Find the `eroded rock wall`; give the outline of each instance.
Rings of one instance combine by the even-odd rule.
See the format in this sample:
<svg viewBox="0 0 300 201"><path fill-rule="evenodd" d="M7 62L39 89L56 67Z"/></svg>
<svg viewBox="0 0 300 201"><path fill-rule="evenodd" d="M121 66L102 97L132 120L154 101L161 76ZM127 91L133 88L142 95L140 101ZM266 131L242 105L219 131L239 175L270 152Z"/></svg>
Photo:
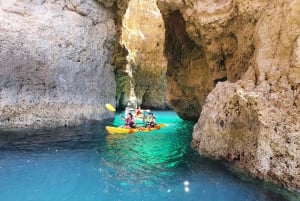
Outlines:
<svg viewBox="0 0 300 201"><path fill-rule="evenodd" d="M164 43L165 39L164 30L164 24L160 13L156 4L156 0L147 0L143 1L137 0L132 0L128 1L118 1L118 14L119 46L116 50L115 55L115 60L117 68L116 72L117 78L117 100L120 108L124 107L133 95L138 105L142 105L143 108L158 108L163 109L169 106L167 99L166 92L167 91L166 74L167 62L163 54Z"/></svg>
<svg viewBox="0 0 300 201"><path fill-rule="evenodd" d="M168 59L168 82L173 93L179 92L170 102L175 105L175 109L185 117L189 118L190 111L188 107L189 100L195 100L193 109L197 109L201 115L194 129L192 145L203 154L213 157L228 160L233 162L253 175L292 189L300 190L300 101L299 89L300 79L299 64L300 24L300 2L295 0L269 1L251 1L229 0L202 1L158 0L158 5L170 30L165 30L176 33L176 28L172 28L171 24L168 20L174 13L186 22L182 26L181 33L171 35L166 40L172 40L175 46L166 47ZM202 51L190 51L185 47L193 42L191 50L197 49ZM195 71L199 74L198 78L194 77ZM187 89L195 91L187 93ZM186 82L182 75L186 75Z"/></svg>
<svg viewBox="0 0 300 201"><path fill-rule="evenodd" d="M256 23L259 13L264 4L246 5L239 7L237 2L229 1L163 1L159 0L158 5L163 15L166 26L166 42L165 53L168 59L168 86L169 90L168 94L170 102L178 114L185 119L197 120L204 104L207 95L215 86L217 82L227 80L234 82L241 78L250 64L255 49L253 41L253 36Z"/></svg>
<svg viewBox="0 0 300 201"><path fill-rule="evenodd" d="M166 108L167 104L166 95L167 87L166 78L165 78L167 66L167 62L163 54L165 37L164 32L165 29L161 14L158 9L156 4L156 0L146 0L142 1L138 0L130 0L130 3L124 19L123 36L122 40L130 51L129 58L129 64L131 65L133 76L133 81L134 91L139 105L141 104L146 108Z"/></svg>
<svg viewBox="0 0 300 201"><path fill-rule="evenodd" d="M131 79L126 71L126 66L128 65L127 54L128 56L128 51L125 46L121 43L122 33L123 21L123 17L125 14L128 7L129 0L118 0L116 4L117 11L115 20L117 35L117 41L115 45L113 57L113 65L115 66L116 86L116 104L119 109L123 109L125 108L130 97L131 83Z"/></svg>
<svg viewBox="0 0 300 201"><path fill-rule="evenodd" d="M104 107L105 103L115 104L115 82L111 60L115 36L115 28L113 20L114 15L110 8L105 8L100 2L93 0L59 0L55 1L21 0L0 1L0 90L0 127L55 126L74 125L89 121L111 118L113 114L107 112Z"/></svg>
<svg viewBox="0 0 300 201"><path fill-rule="evenodd" d="M167 76L168 90L168 100L178 115L184 119L194 120L198 119L202 106L208 93L213 87L213 82L209 82L210 77L208 76L209 70L204 50L202 46L197 44L191 39L186 31L186 23L179 10L166 12L164 17L166 26L166 37L165 54L168 60Z"/></svg>

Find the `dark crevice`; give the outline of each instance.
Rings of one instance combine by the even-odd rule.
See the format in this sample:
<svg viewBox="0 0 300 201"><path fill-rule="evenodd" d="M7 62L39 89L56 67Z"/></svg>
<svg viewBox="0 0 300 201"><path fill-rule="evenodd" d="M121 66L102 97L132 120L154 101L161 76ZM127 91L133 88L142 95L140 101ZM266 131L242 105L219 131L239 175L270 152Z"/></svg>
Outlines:
<svg viewBox="0 0 300 201"><path fill-rule="evenodd" d="M222 77L224 78L215 79L214 81L214 85L215 87L218 82L222 82L227 81L227 77Z"/></svg>
<svg viewBox="0 0 300 201"><path fill-rule="evenodd" d="M201 61L204 57L204 51L202 47L197 45L189 36L186 30L186 24L184 19L182 15L179 10L168 13L163 13L163 17L165 24L165 44L164 53L166 57L168 62L167 69L167 78L169 82L175 84L175 87L178 94L184 94L184 97L171 95L169 100L172 106L179 116L184 119L193 120L198 120L202 107L199 103L199 99L198 94L197 95L193 89L192 91L193 86L185 85L183 80L187 80L191 78L189 78L191 69L199 69L199 65L198 67L193 66L192 61Z"/></svg>

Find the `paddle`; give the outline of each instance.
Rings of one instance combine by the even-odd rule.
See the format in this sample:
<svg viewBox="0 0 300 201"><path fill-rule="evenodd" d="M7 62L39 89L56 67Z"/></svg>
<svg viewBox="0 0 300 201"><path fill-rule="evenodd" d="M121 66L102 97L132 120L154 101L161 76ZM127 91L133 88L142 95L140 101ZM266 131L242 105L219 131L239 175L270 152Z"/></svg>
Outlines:
<svg viewBox="0 0 300 201"><path fill-rule="evenodd" d="M116 110L112 105L107 103L105 106L106 108L107 109L112 112L115 112Z"/></svg>

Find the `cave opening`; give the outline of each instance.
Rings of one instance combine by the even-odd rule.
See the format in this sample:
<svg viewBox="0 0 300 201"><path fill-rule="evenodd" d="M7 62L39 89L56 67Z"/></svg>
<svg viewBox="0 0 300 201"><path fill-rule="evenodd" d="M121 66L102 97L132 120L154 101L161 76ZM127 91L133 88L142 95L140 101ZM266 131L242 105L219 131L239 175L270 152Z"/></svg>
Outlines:
<svg viewBox="0 0 300 201"><path fill-rule="evenodd" d="M166 57L168 62L167 67L168 98L173 108L181 118L194 121L197 121L200 115L203 104L207 95L213 86L208 79L210 73L206 59L204 48L194 42L186 31L186 23L180 11L176 9L175 11L163 12L163 17L166 29L166 33L164 54Z"/></svg>
<svg viewBox="0 0 300 201"><path fill-rule="evenodd" d="M221 70L217 71L221 66L217 66L212 69L213 64L209 64L206 51L206 43L201 41L201 34L198 35L197 42L191 37L187 31L187 24L180 10L168 10L160 7L156 0L148 0L144 1L134 0L129 0L127 6L123 7L121 19L119 35L119 46L117 54L120 59L116 74L117 86L117 108L122 109L131 102L147 108L160 109L167 109L171 108L183 119L197 121L199 117L207 96L215 86L217 82L227 80L226 67L227 59L223 53L216 55L213 53L208 57L216 57L217 64L222 66Z"/></svg>

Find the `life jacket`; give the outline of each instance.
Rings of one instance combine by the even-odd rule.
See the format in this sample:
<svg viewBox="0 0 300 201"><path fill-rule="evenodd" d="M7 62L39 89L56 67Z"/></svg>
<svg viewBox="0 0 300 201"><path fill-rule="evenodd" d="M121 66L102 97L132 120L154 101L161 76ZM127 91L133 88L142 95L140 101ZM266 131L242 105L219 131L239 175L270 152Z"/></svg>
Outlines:
<svg viewBox="0 0 300 201"><path fill-rule="evenodd" d="M141 110L138 109L136 113L137 116L141 114L142 114Z"/></svg>
<svg viewBox="0 0 300 201"><path fill-rule="evenodd" d="M155 118L156 117L151 117L147 116L146 121L146 125L149 126L154 127L155 125L155 120L154 122Z"/></svg>
<svg viewBox="0 0 300 201"><path fill-rule="evenodd" d="M125 123L125 125L132 127L130 128L135 128L135 124L132 118L126 118Z"/></svg>
<svg viewBox="0 0 300 201"><path fill-rule="evenodd" d="M126 118L125 123L125 125L130 125L131 119L130 118Z"/></svg>

